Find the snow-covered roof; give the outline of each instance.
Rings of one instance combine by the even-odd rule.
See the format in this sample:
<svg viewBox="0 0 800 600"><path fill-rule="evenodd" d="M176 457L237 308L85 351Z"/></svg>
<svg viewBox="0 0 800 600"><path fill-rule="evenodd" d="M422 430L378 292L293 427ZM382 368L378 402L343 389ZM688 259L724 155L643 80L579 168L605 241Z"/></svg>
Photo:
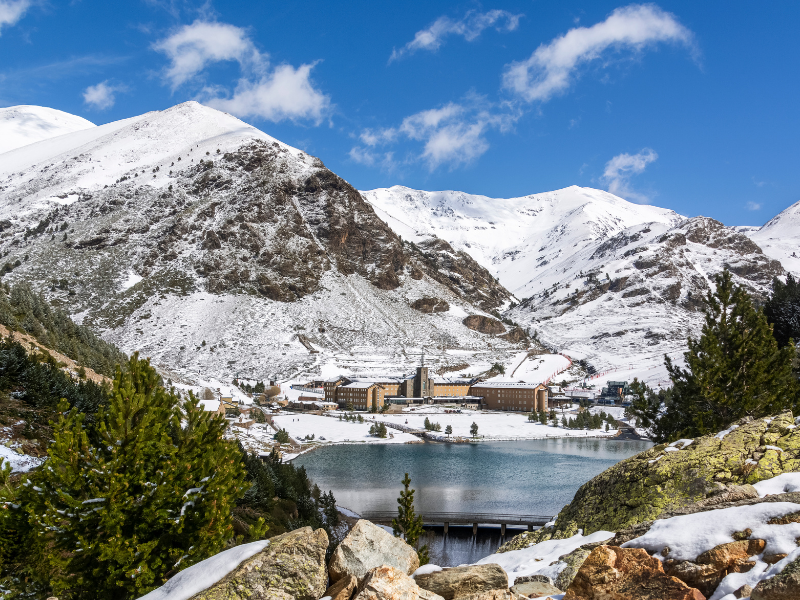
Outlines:
<svg viewBox="0 0 800 600"><path fill-rule="evenodd" d="M216 400L199 400L198 405L202 407L204 411L215 412L219 410L220 405L220 401Z"/></svg>
<svg viewBox="0 0 800 600"><path fill-rule="evenodd" d="M370 381L363 381L361 382L355 382L345 385L341 386L342 388L355 389L367 389L373 386L378 385L374 382Z"/></svg>
<svg viewBox="0 0 800 600"><path fill-rule="evenodd" d="M535 389L540 387L544 384L528 383L504 382L481 382L473 385L472 387L489 388L518 389Z"/></svg>

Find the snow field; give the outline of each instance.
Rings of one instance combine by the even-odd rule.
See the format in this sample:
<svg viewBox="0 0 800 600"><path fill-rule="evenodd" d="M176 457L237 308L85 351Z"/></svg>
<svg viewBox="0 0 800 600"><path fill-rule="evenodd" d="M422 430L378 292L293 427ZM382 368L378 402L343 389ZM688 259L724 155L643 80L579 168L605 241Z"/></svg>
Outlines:
<svg viewBox="0 0 800 600"><path fill-rule="evenodd" d="M374 437L369 435L370 426L377 422L366 416L364 423L341 421L337 418L305 414L288 414L276 416L273 420L276 427L286 430L295 441L302 442L306 436L315 435L314 442L327 443L380 443L385 444L415 442L420 439L407 433L397 430L389 429L387 438ZM322 436L325 440L319 440Z"/></svg>
<svg viewBox="0 0 800 600"><path fill-rule="evenodd" d="M582 545L606 540L614 536L613 532L599 531L587 536L579 534L567 539L546 541L527 548L491 555L480 560L475 564L498 564L507 572L509 580L509 586L513 586L516 578L536 574L548 576L555 580L560 572L567 566L565 562L557 562L559 557L575 550Z"/></svg>
<svg viewBox="0 0 800 600"><path fill-rule="evenodd" d="M13 473L26 472L40 465L45 459L18 453L8 446L0 445L0 459L10 464Z"/></svg>

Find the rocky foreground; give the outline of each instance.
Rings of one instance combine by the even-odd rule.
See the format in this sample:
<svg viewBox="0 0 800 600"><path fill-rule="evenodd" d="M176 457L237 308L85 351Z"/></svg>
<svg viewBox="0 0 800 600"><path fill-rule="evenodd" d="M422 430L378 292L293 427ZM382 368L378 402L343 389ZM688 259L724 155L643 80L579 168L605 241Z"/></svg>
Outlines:
<svg viewBox="0 0 800 600"><path fill-rule="evenodd" d="M518 536L479 564L443 569L434 565L420 566L415 549L369 521L359 520L326 562L328 539L323 530L301 529L264 541L237 547L191 567L140 600L236 600L240 599L331 600L519 600L527 597L564 600L800 600L800 419L785 413L773 418L743 421L716 435L658 446L622 462L585 484L551 526Z"/></svg>

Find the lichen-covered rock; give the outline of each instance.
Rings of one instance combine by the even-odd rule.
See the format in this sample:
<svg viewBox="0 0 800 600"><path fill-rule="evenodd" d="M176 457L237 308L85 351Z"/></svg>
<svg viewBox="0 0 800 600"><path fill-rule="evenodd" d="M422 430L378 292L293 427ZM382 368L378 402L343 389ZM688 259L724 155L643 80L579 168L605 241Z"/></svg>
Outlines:
<svg viewBox="0 0 800 600"><path fill-rule="evenodd" d="M582 565L591 553L592 550L581 547L566 555L559 557L559 562L565 562L567 566L560 571L554 583L556 587L562 590L568 589Z"/></svg>
<svg viewBox="0 0 800 600"><path fill-rule="evenodd" d="M403 571L387 565L383 565L370 570L364 577L353 600L443 600L440 596L419 587L412 578Z"/></svg>
<svg viewBox="0 0 800 600"><path fill-rule="evenodd" d="M409 575L419 568L419 559L416 551L402 540L393 536L381 528L366 520L359 520L334 552L329 565L329 576L334 582L348 574L353 575L360 583L371 569L381 566L388 565Z"/></svg>
<svg viewBox="0 0 800 600"><path fill-rule="evenodd" d="M564 600L706 600L703 594L676 578L665 574L660 561L649 555L644 549L624 548L602 545L595 548L583 564L565 594Z"/></svg>
<svg viewBox="0 0 800 600"><path fill-rule="evenodd" d="M322 596L326 588L327 576L325 565L325 556L328 544L328 536L322 528L314 531L308 526L270 539L270 543L264 550L241 564L233 571L211 587L193 596L192 600L316 600Z"/></svg>
<svg viewBox="0 0 800 600"><path fill-rule="evenodd" d="M779 475L784 472L800 470L800 429L795 427L793 415L787 411L775 417L755 420L747 418L739 422L726 435L700 437L689 443L679 442L672 446L661 444L613 466L583 485L576 494L572 502L560 512L553 526L518 536L503 546L499 552L523 548L548 539L564 539L573 535L580 529L587 535L599 530L619 531L636 524L656 519L661 515L691 505L709 508L717 504L755 497L755 492L750 484Z"/></svg>
<svg viewBox="0 0 800 600"><path fill-rule="evenodd" d="M444 569L440 571L415 576L416 583L421 587L437 594L447 600L459 599L464 596L491 590L508 588L508 577L505 571L498 564L484 564Z"/></svg>
<svg viewBox="0 0 800 600"><path fill-rule="evenodd" d="M769 579L759 582L753 590L750 596L751 600L797 600L800 596L800 557L786 565L779 574Z"/></svg>
<svg viewBox="0 0 800 600"><path fill-rule="evenodd" d="M529 582L517 583L510 589L513 593L530 598L538 598L553 594L562 594L563 592L552 583L543 581L527 581Z"/></svg>

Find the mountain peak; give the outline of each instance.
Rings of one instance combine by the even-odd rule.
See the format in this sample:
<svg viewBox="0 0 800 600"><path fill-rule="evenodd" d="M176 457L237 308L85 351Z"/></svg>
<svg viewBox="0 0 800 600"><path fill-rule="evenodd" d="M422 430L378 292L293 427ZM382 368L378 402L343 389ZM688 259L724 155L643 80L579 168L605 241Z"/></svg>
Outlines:
<svg viewBox="0 0 800 600"><path fill-rule="evenodd" d="M95 124L81 117L52 108L30 105L19 105L0 109L0 153L8 152L20 147L76 131L94 128Z"/></svg>

